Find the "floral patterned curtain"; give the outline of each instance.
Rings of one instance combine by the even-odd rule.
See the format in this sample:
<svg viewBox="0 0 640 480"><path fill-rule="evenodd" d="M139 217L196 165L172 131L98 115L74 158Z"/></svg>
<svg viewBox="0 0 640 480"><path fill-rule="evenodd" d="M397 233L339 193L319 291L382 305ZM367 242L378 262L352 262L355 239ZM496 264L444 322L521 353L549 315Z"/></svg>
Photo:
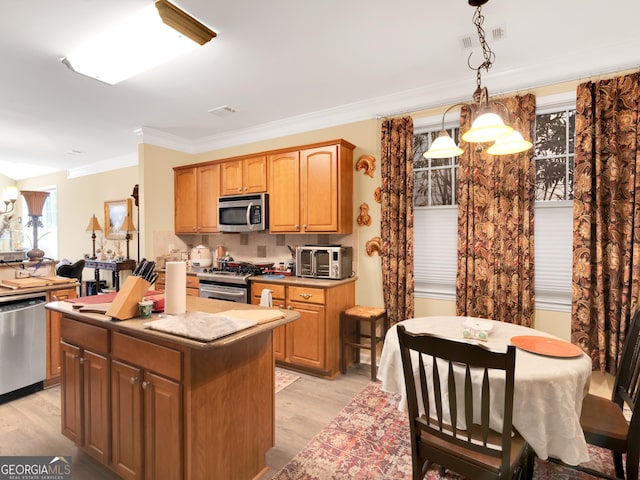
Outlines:
<svg viewBox="0 0 640 480"><path fill-rule="evenodd" d="M638 305L640 274L640 165L638 112L640 99L640 72L624 76L580 84L577 90L576 113L576 144L574 178L574 199L572 341L582 347L592 358L594 369L615 374L630 319Z"/></svg>
<svg viewBox="0 0 640 480"><path fill-rule="evenodd" d="M381 243L382 271L384 303L390 325L414 316L413 235L413 176L412 157L413 123L411 117L385 120L382 125L381 164L382 187L381 196Z"/></svg>
<svg viewBox="0 0 640 480"><path fill-rule="evenodd" d="M456 291L456 315L482 317L531 327L533 321L535 300L534 295L534 182L533 151L529 150L519 154L503 156L492 156L483 151L477 153L475 145L463 143L464 153L459 157L458 246L458 269ZM500 100L509 110L509 123L528 140L532 139L535 116L535 96L530 94ZM461 114L461 134L469 129L472 121L469 108L463 108ZM497 105L496 111L503 112Z"/></svg>

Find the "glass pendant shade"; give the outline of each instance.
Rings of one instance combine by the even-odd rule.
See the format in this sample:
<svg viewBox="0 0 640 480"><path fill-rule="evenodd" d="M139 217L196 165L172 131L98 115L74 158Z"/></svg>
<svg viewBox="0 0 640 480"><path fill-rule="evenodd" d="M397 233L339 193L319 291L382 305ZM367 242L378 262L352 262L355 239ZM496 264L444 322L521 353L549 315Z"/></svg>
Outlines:
<svg viewBox="0 0 640 480"><path fill-rule="evenodd" d="M513 154L523 152L532 148L533 144L523 138L520 132L514 131L511 135L497 139L493 145L487 149L487 153L494 155L502 155Z"/></svg>
<svg viewBox="0 0 640 480"><path fill-rule="evenodd" d="M431 146L423 155L426 158L449 158L461 155L464 151L456 145L453 139L449 136L445 130L442 130L437 138L433 142Z"/></svg>
<svg viewBox="0 0 640 480"><path fill-rule="evenodd" d="M470 129L463 134L462 138L465 142L476 143L482 143L494 141L501 137L509 135L513 132L513 128L505 124L500 116L492 112L488 112L480 115L474 120Z"/></svg>

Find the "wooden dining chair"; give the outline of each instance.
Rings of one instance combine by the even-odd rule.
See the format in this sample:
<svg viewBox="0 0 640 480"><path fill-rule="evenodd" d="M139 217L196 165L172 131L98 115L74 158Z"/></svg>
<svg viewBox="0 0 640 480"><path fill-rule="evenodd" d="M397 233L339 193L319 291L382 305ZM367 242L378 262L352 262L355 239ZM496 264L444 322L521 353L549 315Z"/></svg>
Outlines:
<svg viewBox="0 0 640 480"><path fill-rule="evenodd" d="M476 480L492 479L533 478L534 451L512 426L515 360L515 346L509 346L506 352L494 352L480 345L438 337L428 334L412 334L402 324L397 327L407 395L412 450L413 480L423 479L431 463ZM501 402L500 407L504 412L501 433L489 427L495 404L490 403L492 396ZM461 417L466 425L457 425Z"/></svg>
<svg viewBox="0 0 640 480"><path fill-rule="evenodd" d="M602 478L617 478L631 480L638 480L640 456L640 403L638 397L640 390L640 308L633 317L626 335L621 357L614 384L611 400L591 394L584 398L580 420L587 443L601 447L612 451L617 477L612 477L604 473L581 467L577 469ZM626 406L631 412L630 423L625 417L623 410ZM626 477L623 459L626 453Z"/></svg>

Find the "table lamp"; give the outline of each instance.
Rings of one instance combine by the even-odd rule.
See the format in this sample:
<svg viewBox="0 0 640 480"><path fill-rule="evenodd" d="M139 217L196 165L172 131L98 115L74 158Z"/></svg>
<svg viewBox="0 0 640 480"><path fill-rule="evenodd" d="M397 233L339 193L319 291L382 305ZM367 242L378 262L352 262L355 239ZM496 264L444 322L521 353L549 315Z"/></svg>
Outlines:
<svg viewBox="0 0 640 480"><path fill-rule="evenodd" d="M41 259L46 255L44 251L38 248L38 235L37 233L38 227L44 227L40 218L42 215L44 205L50 193L45 191L27 191L23 190L20 191L26 202L30 219L25 226L27 228L32 227L33 231L33 248L27 252L27 257L32 261Z"/></svg>
<svg viewBox="0 0 640 480"><path fill-rule="evenodd" d="M91 239L92 237L92 247L93 247L91 259L96 259L95 245L96 237L95 231L103 231L95 215L93 214L87 227L86 231L92 231Z"/></svg>
<svg viewBox="0 0 640 480"><path fill-rule="evenodd" d="M127 215L124 219L123 223L121 227L121 230L126 232L125 238L126 242L126 259L129 259L129 242L132 237L128 232L135 232L136 228L132 221L131 216Z"/></svg>

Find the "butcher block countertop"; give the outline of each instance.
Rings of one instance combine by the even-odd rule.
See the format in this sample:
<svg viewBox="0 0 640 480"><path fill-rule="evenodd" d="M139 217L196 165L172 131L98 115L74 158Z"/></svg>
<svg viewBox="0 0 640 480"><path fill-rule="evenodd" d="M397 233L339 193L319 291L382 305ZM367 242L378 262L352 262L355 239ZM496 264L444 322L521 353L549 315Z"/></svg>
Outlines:
<svg viewBox="0 0 640 480"><path fill-rule="evenodd" d="M144 323L163 318L163 314L154 313L151 319L142 319L138 317L127 320L115 320L108 316L99 313L79 312L74 306L79 306L77 302L58 301L48 303L45 308L59 312L71 318L87 323L107 327L115 331L132 334L137 337L166 344L172 344L197 350L207 350L225 347L247 338L283 325L299 318L299 313L288 310L282 310L283 318L256 325L209 342L203 342L176 335L145 328ZM264 307L246 304L242 304L187 296L187 311L195 312L220 313L229 310L239 310L243 309L252 310L264 309Z"/></svg>
<svg viewBox="0 0 640 480"><path fill-rule="evenodd" d="M48 285L28 287L12 288L7 287L0 285L0 297L33 293L38 293L51 291L69 288L74 288L80 285L78 282L72 279L70 282L52 284Z"/></svg>

